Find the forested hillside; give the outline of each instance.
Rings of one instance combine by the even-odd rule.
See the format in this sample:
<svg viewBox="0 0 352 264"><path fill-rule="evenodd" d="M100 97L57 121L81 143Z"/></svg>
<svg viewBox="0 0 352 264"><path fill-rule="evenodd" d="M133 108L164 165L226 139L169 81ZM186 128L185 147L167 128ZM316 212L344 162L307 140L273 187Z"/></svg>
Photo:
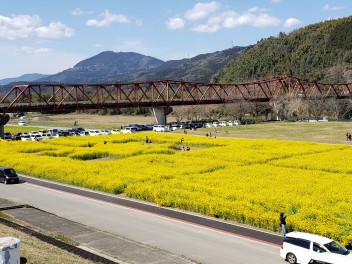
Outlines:
<svg viewBox="0 0 352 264"><path fill-rule="evenodd" d="M271 37L260 41L255 45L249 47L246 51L231 62L219 73L214 78L215 82L226 83L236 83L256 79L267 78L271 76L284 75L289 75L308 80L330 83L352 82L352 16L349 17L327 21L307 26L294 31L289 34L280 33L278 37Z"/></svg>

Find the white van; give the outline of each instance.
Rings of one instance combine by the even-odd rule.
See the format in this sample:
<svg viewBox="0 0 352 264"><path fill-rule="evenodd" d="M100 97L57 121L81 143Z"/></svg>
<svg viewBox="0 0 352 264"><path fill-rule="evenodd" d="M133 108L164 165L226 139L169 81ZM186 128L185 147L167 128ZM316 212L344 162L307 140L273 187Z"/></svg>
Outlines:
<svg viewBox="0 0 352 264"><path fill-rule="evenodd" d="M291 232L286 235L283 241L280 250L280 256L288 262L288 263L292 264L301 263L299 264L318 263L350 264L352 264L352 255L349 250L345 248L337 242L325 237L313 234L301 232Z"/></svg>
<svg viewBox="0 0 352 264"><path fill-rule="evenodd" d="M59 132L58 129L48 129L48 131L52 136L56 136L58 133Z"/></svg>
<svg viewBox="0 0 352 264"><path fill-rule="evenodd" d="M153 127L153 131L158 132L168 132L170 131L170 127L167 125L154 125Z"/></svg>
<svg viewBox="0 0 352 264"><path fill-rule="evenodd" d="M124 127L123 130L122 128L120 132L124 134L131 133L136 133L137 131L138 130L134 127L132 127L126 126L128 127Z"/></svg>

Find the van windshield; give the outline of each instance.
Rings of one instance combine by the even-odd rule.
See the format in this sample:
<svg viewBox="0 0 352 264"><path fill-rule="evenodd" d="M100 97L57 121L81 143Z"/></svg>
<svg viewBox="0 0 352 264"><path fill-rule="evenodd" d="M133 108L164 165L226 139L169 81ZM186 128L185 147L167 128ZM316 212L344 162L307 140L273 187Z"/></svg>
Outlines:
<svg viewBox="0 0 352 264"><path fill-rule="evenodd" d="M12 169L5 169L4 172L6 175L11 175L15 174L15 171Z"/></svg>
<svg viewBox="0 0 352 264"><path fill-rule="evenodd" d="M348 255L350 253L349 250L348 250L337 242L336 241L332 241L332 242L325 244L324 246L332 253L344 255Z"/></svg>

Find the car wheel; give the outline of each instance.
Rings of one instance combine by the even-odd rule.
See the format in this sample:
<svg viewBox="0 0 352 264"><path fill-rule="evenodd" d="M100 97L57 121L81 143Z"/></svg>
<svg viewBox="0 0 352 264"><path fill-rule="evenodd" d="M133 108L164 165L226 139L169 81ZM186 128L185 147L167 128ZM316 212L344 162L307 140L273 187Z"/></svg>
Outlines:
<svg viewBox="0 0 352 264"><path fill-rule="evenodd" d="M297 259L295 255L292 253L288 253L287 256L287 261L291 264L295 264L297 263Z"/></svg>

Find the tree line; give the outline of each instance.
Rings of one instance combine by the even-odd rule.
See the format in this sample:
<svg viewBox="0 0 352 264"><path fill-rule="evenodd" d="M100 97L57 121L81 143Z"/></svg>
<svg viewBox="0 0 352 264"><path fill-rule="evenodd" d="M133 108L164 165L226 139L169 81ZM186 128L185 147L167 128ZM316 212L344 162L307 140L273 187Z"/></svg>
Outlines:
<svg viewBox="0 0 352 264"><path fill-rule="evenodd" d="M219 105L203 105L181 106L173 107L173 110L171 114L177 121L200 120L217 120L221 119L230 120L234 120L253 119L259 122L261 121L284 120L295 121L305 119L316 119L329 118L335 120L346 120L352 118L352 99L342 99L314 97L300 98L295 98L282 96L282 97L276 99L268 102L261 102L241 101L234 103L230 103Z"/></svg>

